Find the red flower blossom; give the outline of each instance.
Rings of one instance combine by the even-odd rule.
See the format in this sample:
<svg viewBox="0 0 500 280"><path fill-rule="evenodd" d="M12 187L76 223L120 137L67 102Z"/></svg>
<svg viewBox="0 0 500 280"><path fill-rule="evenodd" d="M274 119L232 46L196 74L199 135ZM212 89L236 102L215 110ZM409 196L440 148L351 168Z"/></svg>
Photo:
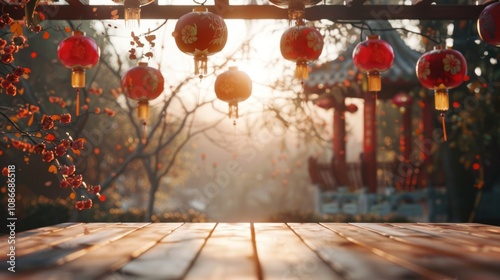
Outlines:
<svg viewBox="0 0 500 280"><path fill-rule="evenodd" d="M70 183L65 179L60 182L60 187L64 189L68 188L70 185Z"/></svg>
<svg viewBox="0 0 500 280"><path fill-rule="evenodd" d="M46 162L50 162L54 160L54 155L53 151L44 151L42 154L42 161Z"/></svg>
<svg viewBox="0 0 500 280"><path fill-rule="evenodd" d="M38 143L40 144L35 145L34 150L37 153L43 153L45 151L46 147L47 146L43 143Z"/></svg>
<svg viewBox="0 0 500 280"><path fill-rule="evenodd" d="M81 174L77 175L76 175L72 177L71 185L76 188L77 187L81 186L83 181L83 178Z"/></svg>
<svg viewBox="0 0 500 280"><path fill-rule="evenodd" d="M49 130L53 128L54 126L54 121L52 117L50 116L44 115L42 118L42 128L45 130Z"/></svg>
<svg viewBox="0 0 500 280"><path fill-rule="evenodd" d="M64 155L65 153L66 155L67 148L64 144L60 144L56 147L55 151L55 155L59 157Z"/></svg>
<svg viewBox="0 0 500 280"><path fill-rule="evenodd" d="M77 139L71 144L72 149L77 150L82 150L84 147L85 139L81 138Z"/></svg>
<svg viewBox="0 0 500 280"><path fill-rule="evenodd" d="M71 121L71 115L69 114L62 114L61 116L61 120L60 120L62 124L69 124Z"/></svg>
<svg viewBox="0 0 500 280"><path fill-rule="evenodd" d="M71 176L76 170L76 169L75 165L68 166L64 165L62 166L61 167L61 173L66 176Z"/></svg>

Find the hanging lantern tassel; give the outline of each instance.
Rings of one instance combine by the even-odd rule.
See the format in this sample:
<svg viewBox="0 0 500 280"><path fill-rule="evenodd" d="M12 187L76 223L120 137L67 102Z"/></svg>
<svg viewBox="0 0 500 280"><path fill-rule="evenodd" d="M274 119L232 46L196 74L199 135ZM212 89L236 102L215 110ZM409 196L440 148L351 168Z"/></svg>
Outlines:
<svg viewBox="0 0 500 280"><path fill-rule="evenodd" d="M238 103L236 102L230 102L229 105L229 111L228 115L230 119L235 119L239 118L238 105Z"/></svg>
<svg viewBox="0 0 500 280"><path fill-rule="evenodd" d="M296 63L295 76L296 78L301 79L307 79L308 77L308 71L307 62L305 61L299 61Z"/></svg>
<svg viewBox="0 0 500 280"><path fill-rule="evenodd" d="M372 72L368 73L368 90L374 92L382 91L381 90L381 76L380 72L376 71L374 72Z"/></svg>
<svg viewBox="0 0 500 280"><path fill-rule="evenodd" d="M80 112L80 88L76 88L76 92L75 105L75 115L78 116L79 116Z"/></svg>
<svg viewBox="0 0 500 280"><path fill-rule="evenodd" d="M449 108L449 97L448 90L446 89L437 89L435 92L435 109L440 111L444 111L440 114L442 124L443 134L444 141L447 141L447 137L444 112L445 110L446 112Z"/></svg>
<svg viewBox="0 0 500 280"><path fill-rule="evenodd" d="M142 120L142 142L144 143L146 142L147 128L147 122L149 121L150 113L148 101L139 101L138 106L138 116L140 120L141 122Z"/></svg>
<svg viewBox="0 0 500 280"><path fill-rule="evenodd" d="M207 60L207 56L203 55L199 56L195 56L194 58L195 68L195 75L196 75L200 74L200 70L201 71L201 75L205 75L208 73Z"/></svg>

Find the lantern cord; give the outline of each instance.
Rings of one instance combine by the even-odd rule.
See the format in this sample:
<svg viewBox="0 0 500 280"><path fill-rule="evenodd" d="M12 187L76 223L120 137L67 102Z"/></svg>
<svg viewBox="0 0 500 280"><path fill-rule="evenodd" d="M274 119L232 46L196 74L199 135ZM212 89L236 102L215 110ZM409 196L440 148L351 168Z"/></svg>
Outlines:
<svg viewBox="0 0 500 280"><path fill-rule="evenodd" d="M445 120L444 113L443 111L440 115L442 124L443 133L443 137L444 141L447 141L447 136L446 129Z"/></svg>
<svg viewBox="0 0 500 280"><path fill-rule="evenodd" d="M194 0L192 1L195 3L201 5L206 5L204 4L208 1L206 0L205 0L201 2Z"/></svg>
<svg viewBox="0 0 500 280"><path fill-rule="evenodd" d="M75 107L75 115L78 116L79 116L80 110L80 88L76 88L76 92Z"/></svg>
<svg viewBox="0 0 500 280"><path fill-rule="evenodd" d="M147 140L146 138L147 130L147 123L144 121L142 124L142 140L141 138L142 144L146 144Z"/></svg>

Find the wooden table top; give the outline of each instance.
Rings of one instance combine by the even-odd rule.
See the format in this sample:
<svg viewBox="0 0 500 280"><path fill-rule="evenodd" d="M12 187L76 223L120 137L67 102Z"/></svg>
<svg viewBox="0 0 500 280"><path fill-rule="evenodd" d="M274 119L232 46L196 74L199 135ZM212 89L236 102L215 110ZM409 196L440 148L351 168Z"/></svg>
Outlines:
<svg viewBox="0 0 500 280"><path fill-rule="evenodd" d="M373 223L309 223L305 224L283 223L90 223L83 224L66 223L17 233L15 237L15 273L9 271L8 254L10 247L7 236L0 237L0 279L218 279L441 279L500 279L500 227L479 224Z"/></svg>

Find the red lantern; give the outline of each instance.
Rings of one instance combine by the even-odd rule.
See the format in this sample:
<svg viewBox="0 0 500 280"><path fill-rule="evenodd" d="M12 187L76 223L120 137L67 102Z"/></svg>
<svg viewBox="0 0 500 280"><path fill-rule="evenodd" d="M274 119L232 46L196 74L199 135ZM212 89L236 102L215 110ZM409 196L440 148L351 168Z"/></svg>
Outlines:
<svg viewBox="0 0 500 280"><path fill-rule="evenodd" d="M295 77L298 78L307 79L308 75L307 62L318 59L322 52L324 42L321 33L313 27L306 26L302 20L298 20L295 26L288 29L282 35L280 42L280 48L282 56L286 59L297 63L296 64Z"/></svg>
<svg viewBox="0 0 500 280"><path fill-rule="evenodd" d="M227 40L227 28L223 18L216 14L209 12L205 6L195 8L192 12L180 17L172 34L179 49L185 53L194 56L195 66L195 74L200 74L200 70L205 76L207 73L207 57L220 51L224 48Z"/></svg>
<svg viewBox="0 0 500 280"><path fill-rule="evenodd" d="M480 14L477 22L477 26L478 32L482 40L488 44L498 47L500 47L500 2L496 2L488 5L484 8Z"/></svg>
<svg viewBox="0 0 500 280"><path fill-rule="evenodd" d="M288 10L288 19L290 20L303 19L305 11L305 8L318 4L322 0L268 0L273 4L281 8L287 8Z"/></svg>
<svg viewBox="0 0 500 280"><path fill-rule="evenodd" d="M70 38L69 37L60 42L57 52L59 60L67 68L72 69L72 77L71 79L73 88L77 88L76 105L76 115L79 115L79 88L85 87L85 70L91 68L96 65L99 60L100 54L100 50L95 40L86 36L82 31L75 30Z"/></svg>
<svg viewBox="0 0 500 280"><path fill-rule="evenodd" d="M400 92L394 96L392 100L395 105L399 107L406 107L412 104L413 100L411 96L404 92Z"/></svg>
<svg viewBox="0 0 500 280"><path fill-rule="evenodd" d="M416 71L417 77L422 85L426 88L434 90L435 96L435 110L445 111L449 109L449 101L448 90L459 86L463 81L467 72L467 64L465 59L461 53L450 48L442 49L437 45L434 50L424 53L417 62ZM444 137L446 141L446 132L444 124L444 113L440 114L442 118Z"/></svg>
<svg viewBox="0 0 500 280"><path fill-rule="evenodd" d="M360 42L355 48L353 52L353 61L356 67L362 72L368 74L368 91L381 91L381 73L387 70L392 66L394 59L394 53L390 44L383 40L381 40L379 35L370 35L364 42Z"/></svg>
<svg viewBox="0 0 500 280"><path fill-rule="evenodd" d="M246 73L241 71L237 67L229 67L229 70L219 75L216 79L214 86L215 91L217 98L223 101L228 102L229 106L229 118L235 119L239 117L238 110L238 103L245 100L250 97L252 89L252 82L250 78Z"/></svg>
<svg viewBox="0 0 500 280"><path fill-rule="evenodd" d="M134 100L138 101L138 115L143 124L144 130L149 118L149 100L152 100L156 98L163 92L164 86L164 79L160 71L154 68L149 67L147 63L141 62L139 65L128 70L121 79L121 86L123 91L126 96Z"/></svg>
<svg viewBox="0 0 500 280"><path fill-rule="evenodd" d="M137 26L141 25L140 24L140 19L141 7L149 4L155 1L153 0L112 0L117 4L124 5L125 11L124 9L124 14L125 24L130 27L134 27L135 25L135 21L137 21Z"/></svg>

